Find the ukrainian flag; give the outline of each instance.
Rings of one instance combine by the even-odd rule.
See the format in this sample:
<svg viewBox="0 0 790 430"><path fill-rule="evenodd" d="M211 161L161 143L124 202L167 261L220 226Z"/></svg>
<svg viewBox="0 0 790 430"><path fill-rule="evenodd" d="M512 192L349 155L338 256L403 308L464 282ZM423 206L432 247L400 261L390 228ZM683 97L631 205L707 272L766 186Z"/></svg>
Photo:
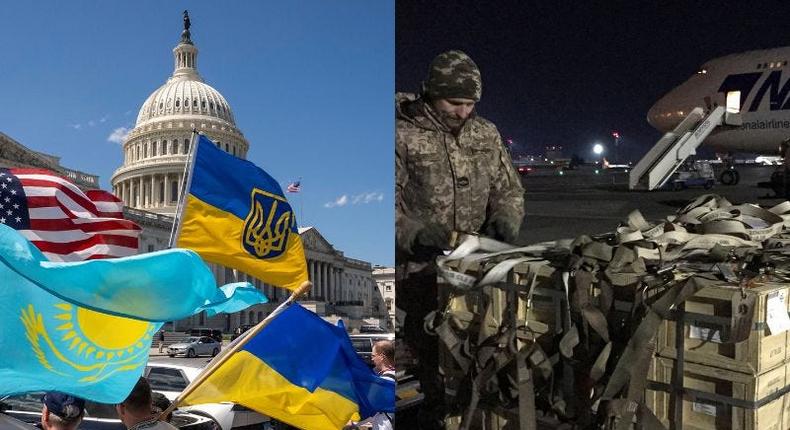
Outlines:
<svg viewBox="0 0 790 430"><path fill-rule="evenodd" d="M278 183L267 173L250 162L231 155L219 149L206 137L201 135L198 139L190 184L181 221L177 246L194 250L205 260L240 270L271 284L293 290L308 279L307 266L302 243L297 228L295 216Z"/></svg>
<svg viewBox="0 0 790 430"><path fill-rule="evenodd" d="M223 364L180 403L189 405L229 401L240 404L293 426L314 430L336 430L341 428L351 419L367 418L378 412L394 412L395 398L395 382L376 376L356 354L344 329L328 323L315 314L294 303L275 318Z"/></svg>

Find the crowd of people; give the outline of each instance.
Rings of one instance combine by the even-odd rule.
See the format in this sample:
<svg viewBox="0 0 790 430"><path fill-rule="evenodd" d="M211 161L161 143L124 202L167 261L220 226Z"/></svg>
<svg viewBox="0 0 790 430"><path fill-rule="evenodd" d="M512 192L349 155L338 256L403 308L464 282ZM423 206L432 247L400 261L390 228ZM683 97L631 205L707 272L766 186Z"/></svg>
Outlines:
<svg viewBox="0 0 790 430"><path fill-rule="evenodd" d="M172 416L172 412L162 417L163 412L169 408L170 402L164 395L152 392L150 385L144 377L140 377L138 381L126 399L115 407L119 418L128 430L173 430L177 429L169 422ZM74 430L78 428L85 415L85 400L68 394L53 391L45 393L42 400L44 404L41 415L41 426L43 430Z"/></svg>

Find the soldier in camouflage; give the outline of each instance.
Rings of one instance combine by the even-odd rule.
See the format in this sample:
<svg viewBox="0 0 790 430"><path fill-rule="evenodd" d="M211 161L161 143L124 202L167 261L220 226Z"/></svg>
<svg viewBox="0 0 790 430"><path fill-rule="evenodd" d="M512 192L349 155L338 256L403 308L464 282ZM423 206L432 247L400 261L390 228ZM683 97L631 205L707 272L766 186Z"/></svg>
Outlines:
<svg viewBox="0 0 790 430"><path fill-rule="evenodd" d="M434 258L447 248L451 231L476 232L510 243L516 241L524 215L523 189L496 127L490 122L476 115L473 105L480 100L482 86L479 68L464 52L453 50L438 55L431 64L428 79L423 83L420 95L398 93L396 100L396 303L406 314L401 336L420 361L417 371L425 398L419 421L424 428L442 428L445 410L443 385L438 370L438 345L436 337L427 335L422 326L426 315L438 306Z"/></svg>

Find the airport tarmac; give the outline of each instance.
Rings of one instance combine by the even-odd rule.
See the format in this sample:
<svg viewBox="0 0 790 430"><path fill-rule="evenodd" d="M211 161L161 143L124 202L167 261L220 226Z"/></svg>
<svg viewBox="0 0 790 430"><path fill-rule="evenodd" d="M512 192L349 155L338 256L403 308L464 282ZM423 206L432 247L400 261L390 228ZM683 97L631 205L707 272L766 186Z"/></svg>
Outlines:
<svg viewBox="0 0 790 430"><path fill-rule="evenodd" d="M561 175L552 170L538 171L522 177L525 193L526 216L519 239L524 244L567 238L574 238L584 234L598 234L614 231L632 210L638 209L648 221L653 222L672 214L700 195L713 193L724 197L734 204L745 203L754 203L764 207L770 207L785 200L776 198L772 190L759 188L756 183L768 180L775 166L744 165L737 168L742 178L737 185L728 186L718 183L708 191L701 187L675 191L628 191L628 173L620 171L616 172L601 170L597 175L593 166L583 166L574 170L567 170Z"/></svg>

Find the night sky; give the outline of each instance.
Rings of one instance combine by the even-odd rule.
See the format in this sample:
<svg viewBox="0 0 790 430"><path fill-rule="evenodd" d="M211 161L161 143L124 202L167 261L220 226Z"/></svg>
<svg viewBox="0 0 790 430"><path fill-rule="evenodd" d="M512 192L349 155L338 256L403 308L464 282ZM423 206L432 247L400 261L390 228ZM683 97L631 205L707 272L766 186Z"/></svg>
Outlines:
<svg viewBox="0 0 790 430"><path fill-rule="evenodd" d="M397 0L396 5L396 91L414 92L427 74L428 65L435 55L448 49L461 49L471 56L481 69L483 84L482 100L477 106L479 114L496 123L504 138L513 138L515 153L541 154L546 145L562 145L567 158L574 154L589 159L593 142L600 141L608 146L612 143L611 132L616 129L622 136L621 159L635 161L661 137L645 120L650 106L664 94L690 77L705 61L732 53L790 45L790 3L687 1L678 6L657 5L653 2L596 2L528 1L446 2Z"/></svg>

